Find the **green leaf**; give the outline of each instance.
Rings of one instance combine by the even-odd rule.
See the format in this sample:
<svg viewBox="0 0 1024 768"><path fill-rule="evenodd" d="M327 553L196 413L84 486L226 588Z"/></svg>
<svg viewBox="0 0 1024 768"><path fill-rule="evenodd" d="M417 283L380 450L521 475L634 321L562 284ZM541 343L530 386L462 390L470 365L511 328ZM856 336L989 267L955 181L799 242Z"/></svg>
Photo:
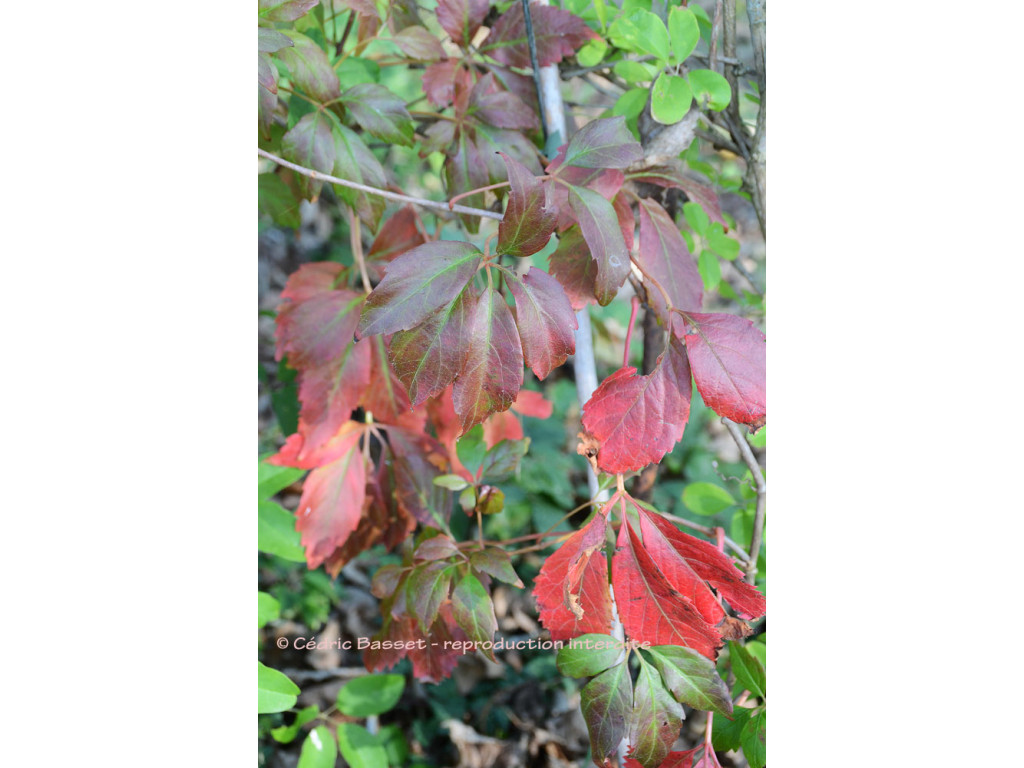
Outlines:
<svg viewBox="0 0 1024 768"><path fill-rule="evenodd" d="M723 717L716 717L713 722L712 737L714 751L732 751L740 749L743 729L746 725L753 711L749 708L738 707L733 710L733 719L729 720Z"/></svg>
<svg viewBox="0 0 1024 768"><path fill-rule="evenodd" d="M339 178L377 188L383 188L387 186L386 176L380 163L358 135L342 125L333 113L327 113L330 115L335 146L335 162L333 174ZM376 195L368 195L358 190L335 184L334 189L337 195L356 212L360 219L372 230L376 230L386 207L386 200Z"/></svg>
<svg viewBox="0 0 1024 768"><path fill-rule="evenodd" d="M279 466L260 461L258 471L258 496L259 500L269 499L278 492L292 485L303 476L305 470L296 468Z"/></svg>
<svg viewBox="0 0 1024 768"><path fill-rule="evenodd" d="M667 125L679 122L689 110L692 102L690 87L685 78L675 75L662 73L655 82L652 91L651 115L656 121Z"/></svg>
<svg viewBox="0 0 1024 768"><path fill-rule="evenodd" d="M511 563L511 559L508 553L502 550L491 548L481 550L474 550L470 556L471 565L477 570L504 582L520 588L525 586L516 573Z"/></svg>
<svg viewBox="0 0 1024 768"><path fill-rule="evenodd" d="M686 220L692 229L700 236L704 237L708 229L710 222L707 215L698 203L688 202L683 204L683 210Z"/></svg>
<svg viewBox="0 0 1024 768"><path fill-rule="evenodd" d="M303 744L297 768L334 768L337 756L337 746L329 728L325 726L319 726L308 734Z"/></svg>
<svg viewBox="0 0 1024 768"><path fill-rule="evenodd" d="M487 451L486 445L484 441L482 425L476 425L456 441L456 450L459 460L473 477L478 477L478 473L483 464Z"/></svg>
<svg viewBox="0 0 1024 768"><path fill-rule="evenodd" d="M669 61L669 34L665 25L658 16L646 9L633 11L628 17L620 17L611 25L610 38L615 45L626 50L654 55L664 67Z"/></svg>
<svg viewBox="0 0 1024 768"><path fill-rule="evenodd" d="M609 756L614 755L622 739L626 736L629 717L632 709L632 684L626 660L603 672L588 683L581 691L581 710L589 730L593 761L601 766Z"/></svg>
<svg viewBox="0 0 1024 768"><path fill-rule="evenodd" d="M652 666L645 661L641 654L639 672L634 693L634 701L628 739L633 748L631 754L640 764L651 766L661 765L678 737L684 715L682 707L676 702L665 688L661 678Z"/></svg>
<svg viewBox="0 0 1024 768"><path fill-rule="evenodd" d="M701 276L706 290L711 291L721 282L721 267L717 256L709 250L704 249L701 253L698 259L698 270Z"/></svg>
<svg viewBox="0 0 1024 768"><path fill-rule="evenodd" d="M556 663L560 672L565 675L576 678L593 676L615 665L623 654L622 642L612 636L600 634L586 634L571 640L558 651Z"/></svg>
<svg viewBox="0 0 1024 768"><path fill-rule="evenodd" d="M258 175L258 200L259 212L270 216L279 226L295 229L301 227L301 217L299 211L299 201L285 182L276 173L267 173Z"/></svg>
<svg viewBox="0 0 1024 768"><path fill-rule="evenodd" d="M258 594L258 615L259 627L263 627L270 621L277 619L280 615L280 603L274 597L267 593L260 591Z"/></svg>
<svg viewBox="0 0 1024 768"><path fill-rule="evenodd" d="M762 707L755 711L743 728L741 736L743 753L751 768L764 768L766 761L766 709Z"/></svg>
<svg viewBox="0 0 1024 768"><path fill-rule="evenodd" d="M331 122L323 111L317 110L302 117L295 126L288 131L282 139L281 153L285 158L299 165L326 175L333 174L335 162L335 142L331 130ZM297 182L304 197L312 200L318 196L323 182L300 174Z"/></svg>
<svg viewBox="0 0 1024 768"><path fill-rule="evenodd" d="M727 687L718 674L714 663L702 655L687 648L676 646L655 646L644 650L650 653L654 663L661 673L668 688L679 702L697 709L713 711L727 715L732 712L732 704Z"/></svg>
<svg viewBox="0 0 1024 768"><path fill-rule="evenodd" d="M693 96L698 104L702 104L705 97L709 98L709 105L712 110L721 111L729 104L731 97L731 90L727 80L720 74L711 70L701 69L689 71L688 77Z"/></svg>
<svg viewBox="0 0 1024 768"><path fill-rule="evenodd" d="M487 479L490 483L502 482L512 477L519 466L521 460L527 453L530 443L530 439L526 438L522 440L501 440L487 451L481 466L481 477Z"/></svg>
<svg viewBox="0 0 1024 768"><path fill-rule="evenodd" d="M351 680L342 687L337 696L337 708L345 715L361 718L381 714L390 710L398 703L405 686L405 677L397 674L382 674L380 675L368 675Z"/></svg>
<svg viewBox="0 0 1024 768"><path fill-rule="evenodd" d="M456 586L452 594L452 606L454 618L465 633L469 641L478 644L492 642L497 626L493 605L490 596L484 588L478 578L471 573L466 573ZM480 648L488 657L495 661L493 650Z"/></svg>
<svg viewBox="0 0 1024 768"><path fill-rule="evenodd" d="M762 662L740 644L730 641L729 645L730 653L730 663L738 681L752 694L764 700L765 696L766 674Z"/></svg>
<svg viewBox="0 0 1024 768"><path fill-rule="evenodd" d="M707 236L708 245L720 256L730 261L735 260L739 253L740 245L738 241L731 238L726 235L720 223L716 222L712 224Z"/></svg>
<svg viewBox="0 0 1024 768"><path fill-rule="evenodd" d="M274 740L280 743L289 743L295 739L303 726L312 721L318 716L320 711L318 706L314 705L304 708L299 711L294 722L289 726L280 726L271 730L271 734Z"/></svg>
<svg viewBox="0 0 1024 768"><path fill-rule="evenodd" d="M342 723L337 728L338 743L342 756L351 768L388 768L387 754L377 739L361 726L351 723Z"/></svg>
<svg viewBox="0 0 1024 768"><path fill-rule="evenodd" d="M324 103L340 96L339 79L322 48L310 38L294 30L286 30L285 34L293 41L294 46L280 50L275 55L287 68L293 83L299 90L316 101Z"/></svg>
<svg viewBox="0 0 1024 768"><path fill-rule="evenodd" d="M461 491L469 485L465 479L459 475L449 474L434 478L433 482L434 484L448 489L454 492Z"/></svg>
<svg viewBox="0 0 1024 768"><path fill-rule="evenodd" d="M697 514L712 516L736 504L735 499L724 489L714 484L706 482L697 482L688 485L682 494L682 502L689 510Z"/></svg>
<svg viewBox="0 0 1024 768"><path fill-rule="evenodd" d="M305 555L301 543L301 537L295 527L295 516L275 502L263 500L259 502L258 549L263 552L281 557L292 562L305 562Z"/></svg>
<svg viewBox="0 0 1024 768"><path fill-rule="evenodd" d="M584 67L591 67L596 65L602 61L608 49L607 43L602 39L588 41L577 53L577 60L580 65Z"/></svg>
<svg viewBox="0 0 1024 768"><path fill-rule="evenodd" d="M405 106L405 102L383 86L368 83L356 85L346 90L341 99L342 103L362 128L383 141L412 147L414 128L412 119Z"/></svg>
<svg viewBox="0 0 1024 768"><path fill-rule="evenodd" d="M613 108L612 114L616 116L623 116L629 119L633 119L639 116L643 111L647 102L649 91L645 88L635 88L627 91L620 95Z"/></svg>
<svg viewBox="0 0 1024 768"><path fill-rule="evenodd" d="M348 85L356 85L366 83L378 83L380 78L380 67L374 60L349 55L336 69L340 81Z"/></svg>
<svg viewBox="0 0 1024 768"><path fill-rule="evenodd" d="M628 59L616 63L613 68L613 73L630 83L643 83L650 82L654 77L658 70L656 68L634 60Z"/></svg>
<svg viewBox="0 0 1024 768"><path fill-rule="evenodd" d="M312 7L316 6L319 0L259 0L259 17L268 21L283 22L294 21L305 15Z"/></svg>
<svg viewBox="0 0 1024 768"><path fill-rule="evenodd" d="M691 10L681 6L671 8L668 19L668 29L671 42L672 56L672 61L677 64L681 63L692 53L700 39L700 33L697 18Z"/></svg>
<svg viewBox="0 0 1024 768"><path fill-rule="evenodd" d="M381 727L377 737L386 752L389 764L397 768L407 765L409 760L409 746L400 725L390 724Z"/></svg>
<svg viewBox="0 0 1024 768"><path fill-rule="evenodd" d="M448 597L452 574L448 563L433 561L416 568L410 574L406 590L406 608L409 614L418 621L421 631L426 634L436 618L441 605Z"/></svg>
<svg viewBox="0 0 1024 768"><path fill-rule="evenodd" d="M766 445L766 426L759 429L757 433L749 436L749 441L752 447L757 448L764 448Z"/></svg>
<svg viewBox="0 0 1024 768"><path fill-rule="evenodd" d="M300 690L289 678L282 673L258 662L259 670L258 693L258 714L281 712L291 708L296 703Z"/></svg>

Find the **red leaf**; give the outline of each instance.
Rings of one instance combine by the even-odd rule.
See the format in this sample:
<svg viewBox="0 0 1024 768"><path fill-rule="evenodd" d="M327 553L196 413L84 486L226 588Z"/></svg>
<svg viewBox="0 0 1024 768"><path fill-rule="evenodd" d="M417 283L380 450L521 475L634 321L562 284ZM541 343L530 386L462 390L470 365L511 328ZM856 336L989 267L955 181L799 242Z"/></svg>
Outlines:
<svg viewBox="0 0 1024 768"><path fill-rule="evenodd" d="M315 569L344 544L349 536L356 528L362 515L366 489L366 467L359 445L359 439L364 433L362 426L350 421L344 439L344 451L338 459L331 463L313 470L305 480L302 496L296 514L296 528L301 534L301 544L305 549L308 568Z"/></svg>
<svg viewBox="0 0 1024 768"><path fill-rule="evenodd" d="M512 441L523 439L524 435L521 423L515 414L543 419L549 418L553 409L552 403L544 398L540 393L528 390L520 390L519 394L509 411L493 414L483 422L484 438L485 444L489 449L504 439Z"/></svg>
<svg viewBox="0 0 1024 768"><path fill-rule="evenodd" d="M439 393L455 380L465 361L470 339L469 328L476 302L471 292L465 290L457 300L441 308L414 329L396 333L391 339L391 359L396 375L408 389L412 407L416 407L429 398Z"/></svg>
<svg viewBox="0 0 1024 768"><path fill-rule="evenodd" d="M701 276L676 224L662 207L654 200L640 200L640 244L638 260L643 269L665 290L674 308L698 312L702 307L703 285ZM654 310L666 324L670 320L664 297L654 285L648 285L648 296ZM681 319L677 316L674 321L681 324Z"/></svg>
<svg viewBox="0 0 1024 768"><path fill-rule="evenodd" d="M603 471L614 474L629 472L659 461L682 436L689 414L691 394L690 373L685 350L678 341L670 336L670 343L651 374L638 376L634 367L623 368L604 380L584 406L582 421L584 431L598 442L597 466Z"/></svg>
<svg viewBox="0 0 1024 768"><path fill-rule="evenodd" d="M577 132L569 142L565 154L564 165L582 168L625 168L643 159L643 151L641 146L629 131L624 116L592 120Z"/></svg>
<svg viewBox="0 0 1024 768"><path fill-rule="evenodd" d="M676 561L681 559L696 581L707 582L743 619L752 620L764 615L766 608L765 597L755 587L743 581L743 573L720 551L710 543L681 532L667 520L658 515L640 510L641 529L647 549L654 555L651 542L656 542L657 547L664 557L656 556L662 568L684 568ZM679 587L685 583L682 579L671 580L676 590L691 598L698 607L704 606L708 609L700 608L708 619L721 613L710 607L705 586L704 597L697 597L698 586L691 592L685 592ZM671 547L675 556L663 548L663 543Z"/></svg>
<svg viewBox="0 0 1024 768"><path fill-rule="evenodd" d="M430 315L456 298L476 272L483 255L475 246L465 242L441 241L426 243L403 254L389 264L384 278L367 299L358 327L358 336L363 337L376 334L387 334L409 329L421 323Z"/></svg>
<svg viewBox="0 0 1024 768"><path fill-rule="evenodd" d="M595 294L602 307L610 303L630 272L630 258L615 211L609 201L596 192L583 187L572 187L569 191L569 200L571 207L579 222L583 236L598 267L595 283Z"/></svg>
<svg viewBox="0 0 1024 768"><path fill-rule="evenodd" d="M526 257L541 250L547 245L557 220L557 213L550 201L550 186L540 181L523 165L503 152L501 155L507 167L510 186L509 201L502 221L499 225L497 252L520 257Z"/></svg>
<svg viewBox="0 0 1024 768"><path fill-rule="evenodd" d="M624 520L621 526L612 563L612 576L620 618L626 633L630 639L655 645L682 645L713 659L724 642L715 627L707 623L692 602L675 591L661 573L661 564L653 559L637 536L628 520Z"/></svg>
<svg viewBox="0 0 1024 768"><path fill-rule="evenodd" d="M437 619L426 637L416 628L414 619L406 615L396 619L386 612L384 627L369 640L377 643L377 647L370 646L364 650L363 661L369 671L375 672L391 668L407 655L413 664L413 675L423 682L439 682L450 675L459 659L466 651L453 648L452 643L465 643L467 638L454 619L450 602L441 605ZM383 645L390 640L391 647Z"/></svg>
<svg viewBox="0 0 1024 768"><path fill-rule="evenodd" d="M671 751L657 768L693 768L693 761L697 752L703 747L696 747L690 750L673 752ZM640 762L633 758L627 757L624 763L625 768L643 768Z"/></svg>
<svg viewBox="0 0 1024 768"><path fill-rule="evenodd" d="M469 318L468 332L469 338L465 362L453 387L453 400L456 412L460 418L463 434L490 414L507 410L515 399L523 382L523 356L521 343L512 313L501 294L489 287L478 300Z"/></svg>
<svg viewBox="0 0 1024 768"><path fill-rule="evenodd" d="M570 303L558 281L542 270L532 267L522 279L508 273L508 283L515 300L515 316L526 364L532 369L539 379L543 380L553 369L564 363L567 357L575 352L575 331L579 325Z"/></svg>
<svg viewBox="0 0 1024 768"><path fill-rule="evenodd" d="M711 220L719 223L728 230L728 225L722 216L720 204L717 195L713 189L688 177L683 170L681 161L674 159L666 163L646 168L642 171L630 175L631 181L649 183L666 188L673 187L683 190L691 201L698 203Z"/></svg>
<svg viewBox="0 0 1024 768"><path fill-rule="evenodd" d="M458 81L468 88L470 81L470 75L464 66L461 59L448 58L430 65L423 71L422 86L424 91L431 103L438 107L447 107L454 99L456 82Z"/></svg>
<svg viewBox="0 0 1024 768"><path fill-rule="evenodd" d="M375 422L399 425L415 432L423 432L427 415L421 411L413 411L409 396L404 385L388 362L388 344L383 336L361 339L356 346L366 345L370 351L371 370L370 381L359 402L363 408L373 414Z"/></svg>
<svg viewBox="0 0 1024 768"><path fill-rule="evenodd" d="M697 387L706 404L718 414L756 430L766 423L766 359L765 336L748 320L729 314L701 314L689 312L684 315L687 321L685 340Z"/></svg>
<svg viewBox="0 0 1024 768"><path fill-rule="evenodd" d="M464 47L469 45L480 26L489 9L489 0L439 0L437 7L437 16L439 24L449 35L454 43Z"/></svg>
<svg viewBox="0 0 1024 768"><path fill-rule="evenodd" d="M579 18L568 12L555 7L532 3L530 9L539 66L546 66L560 62L565 56L571 56L589 40L600 37ZM525 20L521 3L514 3L495 23L480 48L480 53L488 53L496 60L504 64L525 69L532 69L526 34Z"/></svg>
<svg viewBox="0 0 1024 768"><path fill-rule="evenodd" d="M533 593L537 601L541 623L549 632L553 640L567 640L587 633L608 634L611 628L612 614L609 592L607 559L603 552L607 528L607 518L602 510L595 514L587 525L569 537L545 562L536 578Z"/></svg>
<svg viewBox="0 0 1024 768"><path fill-rule="evenodd" d="M595 284L597 273L597 262L591 257L589 249L578 226L574 226L559 236L558 248L549 257L549 273L556 278L564 289L574 311L578 311L590 303L596 303Z"/></svg>

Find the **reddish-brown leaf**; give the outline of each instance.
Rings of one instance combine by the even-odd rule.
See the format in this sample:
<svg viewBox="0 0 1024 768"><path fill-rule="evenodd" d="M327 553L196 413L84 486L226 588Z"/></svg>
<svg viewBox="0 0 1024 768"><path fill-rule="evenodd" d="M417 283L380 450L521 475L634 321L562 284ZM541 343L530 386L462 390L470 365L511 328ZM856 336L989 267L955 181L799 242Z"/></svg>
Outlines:
<svg viewBox="0 0 1024 768"><path fill-rule="evenodd" d="M627 519L621 525L612 564L612 577L620 618L626 633L630 639L655 645L679 645L687 647L713 659L724 642L716 628L707 622L691 601L676 592L662 574L660 562L653 560Z"/></svg>
<svg viewBox="0 0 1024 768"><path fill-rule="evenodd" d="M703 283L694 260L687 248L678 227L668 214L657 202L648 199L640 201L640 244L638 260L644 272L648 274L665 290L674 308L698 312L702 307ZM649 284L648 295L652 307L666 325L670 320L665 300L660 290ZM677 316L672 320L681 326L682 320ZM645 284L649 282L645 276Z"/></svg>
<svg viewBox="0 0 1024 768"><path fill-rule="evenodd" d="M283 136L281 146L281 153L284 158L302 166L330 176L334 171L336 147L330 121L324 112L317 110L302 117L297 124ZM323 183L300 174L298 182L303 197L313 200L318 196Z"/></svg>
<svg viewBox="0 0 1024 768"><path fill-rule="evenodd" d="M391 359L395 373L408 390L412 407L416 407L429 398L438 394L454 381L466 360L470 341L470 324L475 312L476 300L471 291L464 291L455 301L442 307L412 330L398 332L391 338Z"/></svg>
<svg viewBox="0 0 1024 768"><path fill-rule="evenodd" d="M460 419L463 434L492 413L507 410L515 400L523 381L523 357L522 346L512 313L501 294L491 288L487 288L477 302L467 328L469 339L465 361L453 388L453 402Z"/></svg>
<svg viewBox="0 0 1024 768"><path fill-rule="evenodd" d="M532 3L530 9L539 66L546 66L560 62L565 56L571 56L589 40L598 38L597 33L590 29L583 20L559 8ZM514 3L495 23L480 48L480 52L489 54L496 60L504 64L525 69L532 69L526 34L525 19L521 3Z"/></svg>
<svg viewBox="0 0 1024 768"><path fill-rule="evenodd" d="M444 57L445 53L439 39L422 26L414 25L403 29L392 37L393 42L409 57L421 60L436 60Z"/></svg>
<svg viewBox="0 0 1024 768"><path fill-rule="evenodd" d="M536 578L533 593L536 598L541 622L554 640L567 640L587 633L606 634L611 630L612 615L608 581L608 564L604 551L607 523L605 511L598 511L588 524L570 536L545 562Z"/></svg>
<svg viewBox="0 0 1024 768"><path fill-rule="evenodd" d="M602 307L610 303L630 272L630 258L615 211L609 201L596 192L583 187L574 187L569 190L569 203L578 220L583 236L598 267L595 283L595 294Z"/></svg>
<svg viewBox="0 0 1024 768"><path fill-rule="evenodd" d="M508 273L508 283L515 300L515 316L526 364L532 369L539 379L543 380L553 369L564 363L567 357L575 352L575 331L578 325L573 309L558 281L542 270L532 267L522 279Z"/></svg>
<svg viewBox="0 0 1024 768"><path fill-rule="evenodd" d="M344 440L344 452L335 461L313 470L305 480L303 491L296 513L296 528L301 534L301 543L305 549L308 568L315 569L340 547L357 527L362 515L366 489L366 467L358 442L364 431L362 426L350 421Z"/></svg>
<svg viewBox="0 0 1024 768"><path fill-rule="evenodd" d="M383 223L366 256L366 265L371 277L379 281L382 277L387 263L403 253L426 242L425 238L416 225L416 215L412 206L407 204Z"/></svg>
<svg viewBox="0 0 1024 768"><path fill-rule="evenodd" d="M560 235L558 246L549 258L549 273L556 278L564 290L574 311L578 311L590 303L597 303L595 284L597 273L597 262L591 257L589 249L578 226L574 226Z"/></svg>
<svg viewBox="0 0 1024 768"><path fill-rule="evenodd" d="M437 7L437 14L438 22L456 44L464 47L469 45L480 26L489 9L489 0L439 0Z"/></svg>
<svg viewBox="0 0 1024 768"><path fill-rule="evenodd" d="M671 336L670 343L650 375L638 375L634 367L622 368L604 380L584 406L582 421L585 432L598 442L597 464L601 470L614 474L633 471L660 460L682 436L689 414L691 394L690 373L685 348Z"/></svg>
<svg viewBox="0 0 1024 768"><path fill-rule="evenodd" d="M440 308L455 300L476 272L483 255L476 247L469 243L453 241L438 241L425 243L399 256L388 265L385 276L367 299L358 327L358 336L363 337L376 334L389 334L415 327Z"/></svg>
<svg viewBox="0 0 1024 768"><path fill-rule="evenodd" d="M729 314L703 314L688 312L685 316L685 340L695 382L705 403L719 415L749 426L753 430L759 429L766 422L766 337L748 320Z"/></svg>
<svg viewBox="0 0 1024 768"><path fill-rule="evenodd" d="M640 172L630 175L630 179L637 182L649 183L666 188L673 187L683 190L691 201L698 203L708 216L711 221L718 222L728 230L728 225L722 216L720 203L717 195L713 189L690 178L684 172L682 162L678 160L672 160L663 164L649 167Z"/></svg>
<svg viewBox="0 0 1024 768"><path fill-rule="evenodd" d="M493 73L489 73L478 81L471 91L467 113L488 124L499 128L533 130L539 126L538 118L534 111L515 94L498 88Z"/></svg>
<svg viewBox="0 0 1024 768"><path fill-rule="evenodd" d="M421 432L425 426L426 414L421 411L413 411L409 396L404 385L388 362L389 354L387 340L383 336L361 339L357 344L369 346L370 368L370 381L359 401L359 405L372 414L375 421L386 424L400 425L414 432Z"/></svg>
<svg viewBox="0 0 1024 768"><path fill-rule="evenodd" d="M519 394L509 411L493 414L483 422L484 438L485 444L489 449L502 440L521 440L524 436L522 425L516 414L543 419L550 418L553 407L551 402L546 400L540 393L528 390L520 390Z"/></svg>
<svg viewBox="0 0 1024 768"><path fill-rule="evenodd" d="M579 130L568 143L564 156L564 165L582 168L625 168L643 159L643 151L641 146L634 138L627 127L625 118L621 116L592 120Z"/></svg>
<svg viewBox="0 0 1024 768"><path fill-rule="evenodd" d="M557 213L550 200L550 185L541 182L521 163L502 151L501 155L507 167L510 186L509 200L503 219L499 225L497 253L507 254L519 257L526 257L541 250L547 245L557 220Z"/></svg>
<svg viewBox="0 0 1024 768"><path fill-rule="evenodd" d="M457 80L468 88L470 76L461 59L448 58L430 65L423 72L422 85L424 92L433 105L444 108L453 102L455 93L455 85Z"/></svg>

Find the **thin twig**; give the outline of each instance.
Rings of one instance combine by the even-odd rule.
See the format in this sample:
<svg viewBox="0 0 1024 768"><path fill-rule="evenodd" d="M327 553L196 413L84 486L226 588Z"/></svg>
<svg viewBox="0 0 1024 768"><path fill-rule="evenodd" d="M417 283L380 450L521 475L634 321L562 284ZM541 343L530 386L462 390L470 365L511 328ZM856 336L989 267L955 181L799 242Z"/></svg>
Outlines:
<svg viewBox="0 0 1024 768"><path fill-rule="evenodd" d="M723 417L721 421L726 427L740 451L742 458L750 470L755 481L757 489L757 501L747 570L746 581L751 584L755 582L757 571L757 562L762 543L765 515L765 503L766 485L764 476L749 444L736 423L727 418Z"/></svg>
<svg viewBox="0 0 1024 768"><path fill-rule="evenodd" d="M314 179L340 185L378 196L398 202L412 203L423 207L446 211L452 210L457 213L494 219L499 221L503 220L503 214L492 211L457 205L450 209L448 202L436 201L413 197L372 187L329 175L297 165L277 156L258 148L258 154L277 163L282 166Z"/></svg>
<svg viewBox="0 0 1024 768"><path fill-rule="evenodd" d="M350 240L353 257L359 268L363 285L367 294L372 293L372 288L365 264L361 234L361 225L358 216L353 208L349 208L351 237Z"/></svg>

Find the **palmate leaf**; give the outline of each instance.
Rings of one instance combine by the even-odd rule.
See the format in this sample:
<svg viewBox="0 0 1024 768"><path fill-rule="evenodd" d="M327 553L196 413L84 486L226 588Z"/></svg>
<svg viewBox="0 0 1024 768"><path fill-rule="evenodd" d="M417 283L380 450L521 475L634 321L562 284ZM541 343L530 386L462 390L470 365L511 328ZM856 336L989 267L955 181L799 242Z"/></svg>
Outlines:
<svg viewBox="0 0 1024 768"><path fill-rule="evenodd" d="M634 367L622 368L603 381L583 408L582 424L585 432L597 444L596 463L599 469L613 474L633 471L660 460L681 438L689 416L691 394L690 371L686 351L678 340L670 337L670 342L650 375L638 375ZM581 446L586 450L592 450L590 446Z"/></svg>
<svg viewBox="0 0 1024 768"><path fill-rule="evenodd" d="M683 315L685 319L685 340L695 382L706 404L719 415L749 426L754 431L766 423L766 357L765 336L748 320L729 314L703 314L688 312Z"/></svg>
<svg viewBox="0 0 1024 768"><path fill-rule="evenodd" d="M732 713L733 707L728 688L718 674L714 662L690 649L677 646L653 646L647 650L665 682L666 686L678 702L689 705L695 709L716 711L728 716Z"/></svg>
<svg viewBox="0 0 1024 768"><path fill-rule="evenodd" d="M520 339L512 313L501 294L489 286L477 301L467 326L469 336L465 361L453 388L453 400L456 412L460 418L463 434L492 413L507 410L515 400L523 381L523 355Z"/></svg>
<svg viewBox="0 0 1024 768"><path fill-rule="evenodd" d="M470 243L451 241L439 241L426 243L403 254L389 264L384 277L367 299L358 328L358 334L362 337L375 334L387 334L410 329L420 324L430 315L455 300L476 272L484 255Z"/></svg>
<svg viewBox="0 0 1024 768"><path fill-rule="evenodd" d="M600 38L582 19L560 8L532 3L530 9L539 67L559 63L564 57L571 56L588 41ZM526 69L532 68L527 40L524 12L521 3L514 3L492 26L489 34L478 50L506 65Z"/></svg>

